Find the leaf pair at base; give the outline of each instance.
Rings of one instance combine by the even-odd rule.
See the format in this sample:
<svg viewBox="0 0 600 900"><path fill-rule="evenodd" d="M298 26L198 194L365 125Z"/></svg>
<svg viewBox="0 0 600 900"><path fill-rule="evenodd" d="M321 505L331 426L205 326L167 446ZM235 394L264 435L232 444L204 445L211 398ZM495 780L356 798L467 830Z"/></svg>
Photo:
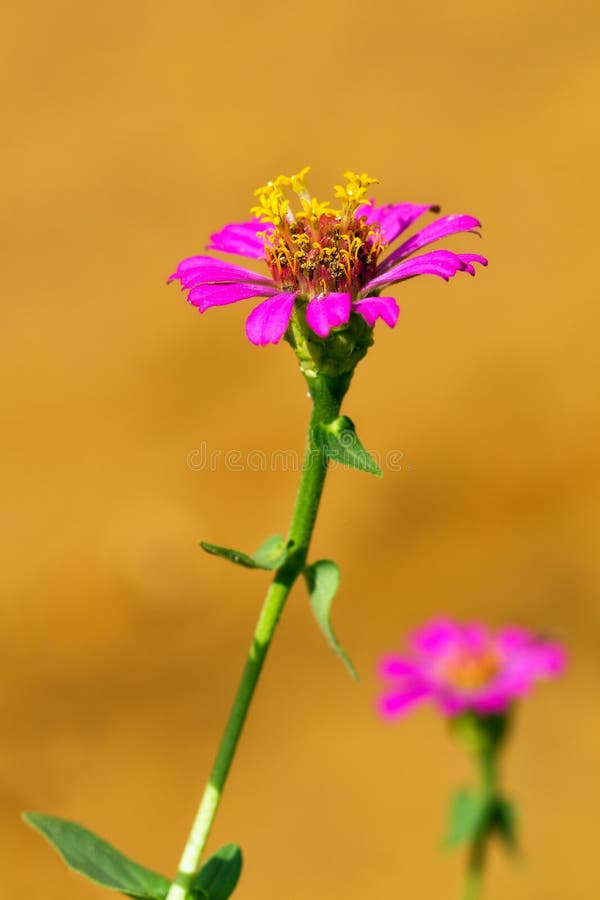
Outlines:
<svg viewBox="0 0 600 900"><path fill-rule="evenodd" d="M481 792L463 789L456 792L452 800L447 834L443 844L450 849L462 844L484 839L495 835L499 836L507 848L513 850L517 849L516 809L511 802L500 796L487 796Z"/></svg>
<svg viewBox="0 0 600 900"><path fill-rule="evenodd" d="M338 588L340 579L339 567L332 560L320 560L306 567L303 571L309 591L310 604L317 622L329 645L342 660L353 678L359 680L355 668L333 632L330 620L330 612L333 600ZM257 551L250 556L240 551L233 550L204 542L200 542L200 546L207 552L247 568L256 568L272 570L282 565L286 558L288 549L283 538L278 535L273 535L265 541Z"/></svg>
<svg viewBox="0 0 600 900"><path fill-rule="evenodd" d="M280 567L285 561L289 548L281 535L276 534L267 538L255 552L250 555L240 551L209 543L201 540L200 545L205 552L218 556L243 567L271 571Z"/></svg>
<svg viewBox="0 0 600 900"><path fill-rule="evenodd" d="M69 868L99 885L121 893L135 900L165 900L171 884L165 877L131 860L110 844L79 824L56 817L33 812L23 813L24 820L41 834L55 849ZM190 893L194 900L228 900L238 883L242 866L242 856L240 848L234 844L228 844L219 849L204 865L195 877Z"/></svg>

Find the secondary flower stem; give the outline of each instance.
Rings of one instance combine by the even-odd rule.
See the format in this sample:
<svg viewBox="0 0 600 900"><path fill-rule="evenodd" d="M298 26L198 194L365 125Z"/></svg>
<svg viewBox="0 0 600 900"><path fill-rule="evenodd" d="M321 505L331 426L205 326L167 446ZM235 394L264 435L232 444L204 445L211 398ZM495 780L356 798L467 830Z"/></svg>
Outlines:
<svg viewBox="0 0 600 900"><path fill-rule="evenodd" d="M462 900L481 900L482 895L483 879L487 854L489 833L487 831L474 838L469 849ZM489 746L481 749L477 756L477 761L480 777L480 788L487 804L493 803L497 793L497 746Z"/></svg>
<svg viewBox="0 0 600 900"><path fill-rule="evenodd" d="M327 461L314 441L314 429L320 423L328 423L338 416L342 400L349 386L350 376L329 377L307 374L306 378L313 402L303 468L288 536L288 553L285 563L276 572L272 583L268 590L258 619L241 679L221 741L210 777L201 800L191 831L180 861L177 875L170 888L166 900L186 900L214 821L237 746L265 659L290 590L304 567L327 472Z"/></svg>
<svg viewBox="0 0 600 900"><path fill-rule="evenodd" d="M483 879L486 851L486 840L484 836L474 841L470 849L464 886L463 896L463 900L480 900Z"/></svg>

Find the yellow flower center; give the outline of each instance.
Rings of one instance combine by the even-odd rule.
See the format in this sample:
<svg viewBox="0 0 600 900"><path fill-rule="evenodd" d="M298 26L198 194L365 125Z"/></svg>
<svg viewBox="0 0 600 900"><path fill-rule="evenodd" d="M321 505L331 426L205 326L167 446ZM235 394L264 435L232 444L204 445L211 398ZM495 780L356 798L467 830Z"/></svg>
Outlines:
<svg viewBox="0 0 600 900"><path fill-rule="evenodd" d="M455 653L442 664L440 673L444 680L453 687L464 690L473 690L484 686L492 681L501 669L502 663L498 653L492 646L482 651L463 649Z"/></svg>
<svg viewBox="0 0 600 900"><path fill-rule="evenodd" d="M377 181L364 173L359 175L349 171L343 173L347 184L334 186L335 197L343 202L340 209L335 209L327 202L321 202L310 195L305 182L310 167L306 167L293 176L281 176L254 191L259 203L250 211L264 222L275 226L274 231L265 232L265 255L274 279L286 289L294 289L309 296L331 291L348 291L354 295L374 274L378 258L385 245L378 224L367 224L365 216L355 217L356 209L365 202L368 188ZM298 199L300 208L294 212L290 207L290 198L295 194Z"/></svg>

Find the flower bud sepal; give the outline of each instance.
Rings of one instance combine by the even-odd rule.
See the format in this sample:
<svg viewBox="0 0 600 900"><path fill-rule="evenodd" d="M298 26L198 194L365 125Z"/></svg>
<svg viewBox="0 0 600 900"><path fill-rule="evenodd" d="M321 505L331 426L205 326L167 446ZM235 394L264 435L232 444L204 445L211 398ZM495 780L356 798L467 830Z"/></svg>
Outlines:
<svg viewBox="0 0 600 900"><path fill-rule="evenodd" d="M452 732L474 757L479 759L484 758L495 761L509 732L511 721L511 709L507 710L500 713L483 714L468 710L450 718L449 723Z"/></svg>
<svg viewBox="0 0 600 900"><path fill-rule="evenodd" d="M303 374L307 377L322 375L335 378L344 375L351 375L357 365L364 357L374 342L373 334L374 328L368 325L362 316L351 312L348 322L340 327L331 329L326 337L318 336L309 326L306 319L307 302L297 301L285 337L298 357Z"/></svg>

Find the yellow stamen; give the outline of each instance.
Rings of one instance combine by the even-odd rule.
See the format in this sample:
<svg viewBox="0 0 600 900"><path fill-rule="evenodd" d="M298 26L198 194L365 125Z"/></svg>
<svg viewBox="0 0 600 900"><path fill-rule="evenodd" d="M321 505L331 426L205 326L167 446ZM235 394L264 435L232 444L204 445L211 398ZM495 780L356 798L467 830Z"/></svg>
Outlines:
<svg viewBox="0 0 600 900"><path fill-rule="evenodd" d="M280 176L273 181L269 182L264 186L256 189L254 193L259 199L259 205L252 207L251 212L265 222L270 222L277 226L288 217L289 203L285 196L283 189L287 184L288 179L283 176Z"/></svg>
<svg viewBox="0 0 600 900"><path fill-rule="evenodd" d="M321 215L339 215L338 211L332 209L329 203L318 201L309 194L306 184L306 177L311 167L304 167L300 172L290 176L279 175L276 179L256 189L254 193L259 199L259 204L251 208L251 212L265 222L270 222L276 226L285 221L293 221L293 217L289 209L289 201L285 196L284 189L289 188L297 195L303 208L295 216L296 220L304 219L317 222Z"/></svg>
<svg viewBox="0 0 600 900"><path fill-rule="evenodd" d="M302 211L296 214L296 220L305 219L317 220L323 215L337 215L337 211L333 210L327 201L323 202L319 202L316 198L310 198L310 200L301 199Z"/></svg>
<svg viewBox="0 0 600 900"><path fill-rule="evenodd" d="M306 186L305 180L307 175L310 170L310 166L308 166L303 168L300 172L289 177L289 184L291 188L301 200L306 200L310 203L311 198Z"/></svg>
<svg viewBox="0 0 600 900"><path fill-rule="evenodd" d="M342 200L343 204L343 210L346 215L350 215L355 211L358 206L364 202L367 191L370 185L378 183L377 179L372 178L366 173L358 174L349 170L344 173L344 177L347 181L347 185L337 185L334 187L335 197Z"/></svg>
<svg viewBox="0 0 600 900"><path fill-rule="evenodd" d="M368 188L377 181L364 173L345 172L346 185L335 187L336 196L344 202L341 209L334 209L329 202L322 202L311 196L306 183L309 167L305 167L297 173L290 176L281 175L255 191L257 202L251 212L262 221L276 226L273 231L264 233L266 256L274 277L281 284L294 286L310 297L319 292L342 290L357 292L362 284L374 273L378 256L385 245L377 223L369 225L364 217L356 217L355 212L359 205L365 202ZM298 199L293 209L294 193Z"/></svg>

